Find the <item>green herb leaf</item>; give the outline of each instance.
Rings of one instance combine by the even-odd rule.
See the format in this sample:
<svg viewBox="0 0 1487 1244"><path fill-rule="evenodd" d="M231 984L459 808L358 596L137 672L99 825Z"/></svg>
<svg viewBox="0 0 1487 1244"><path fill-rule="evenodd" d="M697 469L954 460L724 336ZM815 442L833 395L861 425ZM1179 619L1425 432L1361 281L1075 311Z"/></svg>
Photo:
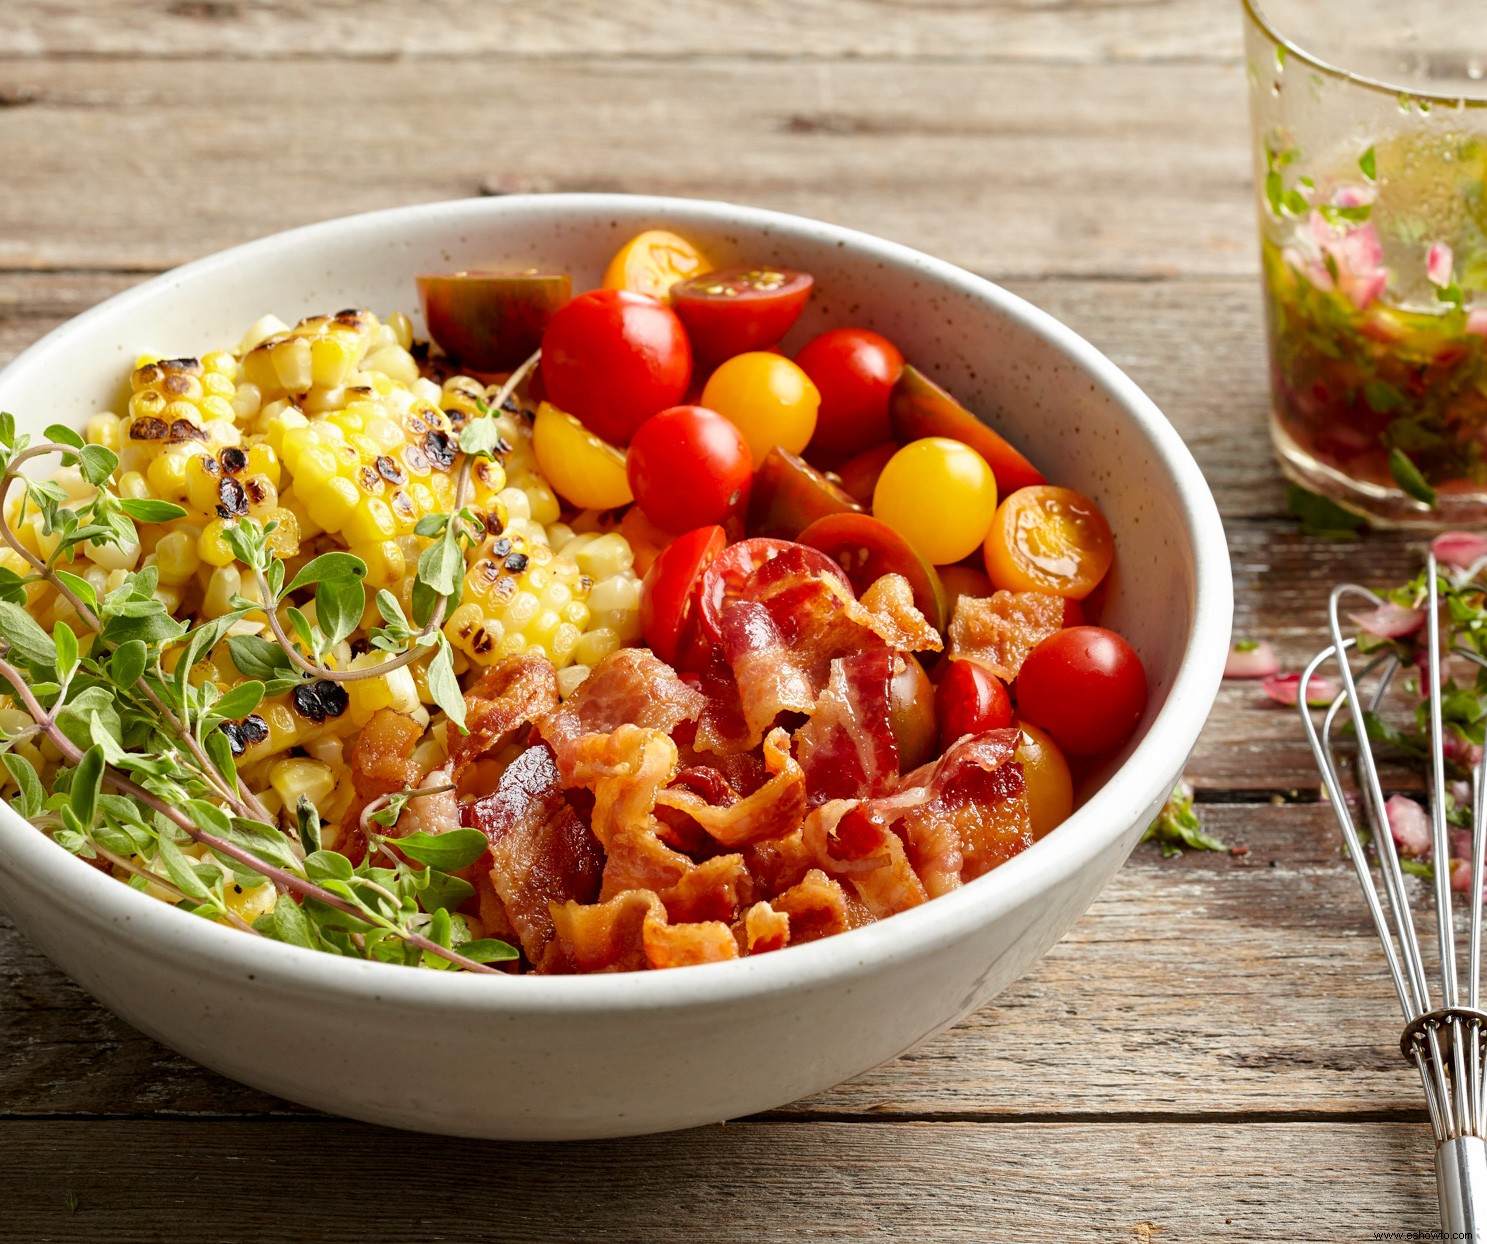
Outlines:
<svg viewBox="0 0 1487 1244"><path fill-rule="evenodd" d="M67 805L84 830L91 828L94 820L97 801L100 794L105 763L102 748L94 746L85 751L73 770Z"/></svg>
<svg viewBox="0 0 1487 1244"><path fill-rule="evenodd" d="M278 644L258 636L230 636L227 641L230 656L237 669L247 677L265 681L287 677L298 678L298 672L289 657Z"/></svg>
<svg viewBox="0 0 1487 1244"><path fill-rule="evenodd" d="M272 909L256 920L253 927L258 931L278 941L312 950L325 949L311 921L299 903L288 895L281 894Z"/></svg>
<svg viewBox="0 0 1487 1244"><path fill-rule="evenodd" d="M1358 166L1366 180L1373 183L1376 179L1376 154L1374 146L1370 145L1360 157L1358 162Z"/></svg>
<svg viewBox="0 0 1487 1244"><path fill-rule="evenodd" d="M88 581L68 571L57 569L53 573L66 587L86 605L96 612L98 605L97 597L93 587Z"/></svg>
<svg viewBox="0 0 1487 1244"><path fill-rule="evenodd" d="M439 536L444 530L448 522L448 516L443 514L429 514L421 517L415 524L415 534L425 538L433 538Z"/></svg>
<svg viewBox="0 0 1487 1244"><path fill-rule="evenodd" d="M56 678L64 685L70 681L77 669L79 661L79 647L76 635L66 623L59 621L53 627L53 640L56 651Z"/></svg>
<svg viewBox="0 0 1487 1244"><path fill-rule="evenodd" d="M262 681L247 680L232 688L211 706L211 711L215 716L228 720L235 720L245 717L256 709L264 697L265 685Z"/></svg>
<svg viewBox="0 0 1487 1244"><path fill-rule="evenodd" d="M481 830L470 828L460 828L432 835L421 831L396 839L396 845L403 854L419 862L446 872L453 872L473 863L482 856L489 847L489 840Z"/></svg>
<svg viewBox="0 0 1487 1244"><path fill-rule="evenodd" d="M319 850L307 856L304 862L305 873L312 881L321 882L328 880L348 881L353 876L353 868L349 860L345 856L333 851Z"/></svg>
<svg viewBox="0 0 1487 1244"><path fill-rule="evenodd" d="M146 666L148 650L142 641L136 639L127 641L115 650L109 662L109 672L114 682L120 689L127 690L133 687L140 679Z"/></svg>
<svg viewBox="0 0 1487 1244"><path fill-rule="evenodd" d="M418 561L417 578L440 595L448 595L452 593L458 580L464 574L464 558L452 528L446 528L445 534L423 551Z"/></svg>
<svg viewBox="0 0 1487 1244"><path fill-rule="evenodd" d="M466 942L453 948L458 953L464 957L478 963L489 963L516 960L519 956L519 951L505 942L494 939L480 939Z"/></svg>
<svg viewBox="0 0 1487 1244"><path fill-rule="evenodd" d="M322 851L321 820L316 807L308 797L302 794L298 798L296 809L297 828L301 843L308 856Z"/></svg>
<svg viewBox="0 0 1487 1244"><path fill-rule="evenodd" d="M43 436L49 441L80 450L84 448L86 443L83 437L73 429L63 424L51 424L44 429Z"/></svg>
<svg viewBox="0 0 1487 1244"><path fill-rule="evenodd" d="M214 831L218 837L249 852L264 861L287 871L298 871L300 865L288 839L278 829L261 822L235 817Z"/></svg>
<svg viewBox="0 0 1487 1244"><path fill-rule="evenodd" d="M39 815L45 802L45 791L36 770L26 758L11 751L0 753L0 761L18 786L18 793L16 807L21 816L29 820Z"/></svg>
<svg viewBox="0 0 1487 1244"><path fill-rule="evenodd" d="M459 436L459 446L462 452L473 457L481 455L489 457L494 456L500 438L498 429L493 419L483 417L469 420L461 430Z"/></svg>
<svg viewBox="0 0 1487 1244"><path fill-rule="evenodd" d="M365 591L359 578L343 578L336 580L323 580L319 582L315 595L317 621L327 640L328 645L332 647L350 636L360 625L366 604Z"/></svg>
<svg viewBox="0 0 1487 1244"><path fill-rule="evenodd" d="M428 667L427 682L430 694L462 734L468 733L465 726L466 706L458 681L453 671L452 649L447 639L441 635L438 649Z"/></svg>
<svg viewBox="0 0 1487 1244"><path fill-rule="evenodd" d="M119 498L117 502L121 510L133 520L146 523L164 523L186 516L188 512L184 507L168 501L152 498Z"/></svg>
<svg viewBox="0 0 1487 1244"><path fill-rule="evenodd" d="M1416 466L1402 450L1396 447L1390 451L1389 458L1390 472L1395 481L1406 494L1432 508L1437 502L1437 493L1424 477Z"/></svg>
<svg viewBox="0 0 1487 1244"><path fill-rule="evenodd" d="M461 878L451 876L435 868L425 868L416 874L414 882L418 889L419 902L424 911L431 913L440 910L455 911L465 902L474 896L474 887Z"/></svg>
<svg viewBox="0 0 1487 1244"><path fill-rule="evenodd" d="M1360 516L1342 508L1328 499L1291 484L1287 491L1287 513L1301 520L1303 535L1332 539L1349 538L1365 525L1365 520Z"/></svg>
<svg viewBox="0 0 1487 1244"><path fill-rule="evenodd" d="M180 847L169 834L163 833L158 838L159 856L168 876L178 889L190 897L198 899L210 898L210 891Z"/></svg>
<svg viewBox="0 0 1487 1244"><path fill-rule="evenodd" d="M286 590L287 595L304 587L318 583L352 580L359 580L365 577L367 570L365 562L360 558L348 553L336 551L323 554L314 558L296 574Z"/></svg>
<svg viewBox="0 0 1487 1244"><path fill-rule="evenodd" d="M183 810L197 827L209 833L225 837L231 830L230 816L219 807L200 798L188 801Z"/></svg>
<svg viewBox="0 0 1487 1244"><path fill-rule="evenodd" d="M86 445L79 454L79 469L84 478L96 487L102 487L111 477L119 464L119 456L113 450L101 445Z"/></svg>
<svg viewBox="0 0 1487 1244"><path fill-rule="evenodd" d="M0 639L8 645L10 652L29 665L50 671L55 668L57 655L54 641L24 608L7 601L0 601Z"/></svg>
<svg viewBox="0 0 1487 1244"><path fill-rule="evenodd" d="M1179 784L1144 835L1142 841L1154 841L1160 843L1164 855L1171 856L1179 853L1183 847L1199 850L1218 851L1227 849L1225 844L1205 832L1194 809L1191 791Z"/></svg>

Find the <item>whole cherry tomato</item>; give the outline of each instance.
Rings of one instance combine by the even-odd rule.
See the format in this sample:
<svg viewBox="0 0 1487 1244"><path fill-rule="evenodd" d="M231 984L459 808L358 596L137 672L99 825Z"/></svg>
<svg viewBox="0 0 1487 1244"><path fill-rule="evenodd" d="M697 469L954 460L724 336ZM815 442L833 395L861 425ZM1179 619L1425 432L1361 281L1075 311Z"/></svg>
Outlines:
<svg viewBox="0 0 1487 1244"><path fill-rule="evenodd" d="M717 523L746 510L753 476L753 459L741 433L733 424L715 412L700 406L674 406L651 417L636 431L628 453L628 479L638 505L653 522L666 529L680 531Z"/></svg>
<svg viewBox="0 0 1487 1244"><path fill-rule="evenodd" d="M605 289L625 289L665 300L673 286L708 269L711 265L692 243L668 230L647 230L634 237L617 252L606 269L602 284Z"/></svg>
<svg viewBox="0 0 1487 1244"><path fill-rule="evenodd" d="M779 341L799 317L810 294L814 279L809 274L774 268L732 269L704 273L672 286L669 301L687 329L697 358L717 362L741 353L765 349Z"/></svg>
<svg viewBox="0 0 1487 1244"><path fill-rule="evenodd" d="M1109 571L1114 555L1114 540L1107 522L1095 503L1075 490L1049 485L1032 485L1012 493L1000 505L984 541L984 557L988 575L996 588L1012 591L1045 591L1078 600L1089 595Z"/></svg>
<svg viewBox="0 0 1487 1244"><path fill-rule="evenodd" d="M983 666L972 660L952 660L936 691L935 700L941 750L947 749L961 736L1010 727L1013 717L1011 700L1003 683Z"/></svg>
<svg viewBox="0 0 1487 1244"><path fill-rule="evenodd" d="M1019 715L1048 732L1064 751L1077 755L1092 755L1109 750L1126 741L1139 721L1147 700L1147 679L1140 657L1122 637L1101 627L1078 626L1059 631L1036 646L1024 661L1015 683Z"/></svg>
<svg viewBox="0 0 1487 1244"><path fill-rule="evenodd" d="M642 582L640 601L640 618L642 634L647 644L662 661L675 665L682 646L694 624L700 584L705 570L727 546L727 539L722 527L713 525L688 532L671 543L652 563Z"/></svg>
<svg viewBox="0 0 1487 1244"><path fill-rule="evenodd" d="M955 563L980 548L997 511L997 486L992 470L976 451L959 441L935 436L915 441L899 450L883 468L873 492L873 513L901 534L924 557L936 566Z"/></svg>
<svg viewBox="0 0 1487 1244"><path fill-rule="evenodd" d="M1040 838L1066 819L1073 811L1073 780L1067 760L1047 733L1026 722L1018 721L1013 724L1021 731L1021 738L1014 757L1022 766L1032 830L1034 838Z"/></svg>
<svg viewBox="0 0 1487 1244"><path fill-rule="evenodd" d="M797 354L796 361L821 392L821 404L813 446L828 454L847 456L861 451L890 438L889 405L891 394L905 363L902 354L887 338L865 329L839 328L826 331L807 343Z"/></svg>
<svg viewBox="0 0 1487 1244"><path fill-rule="evenodd" d="M691 350L685 332L675 313L654 298L624 290L603 290L585 292L555 313L543 336L541 370L546 396L604 440L617 445L626 444L642 422L656 412L679 403L687 389L691 374Z"/></svg>
<svg viewBox="0 0 1487 1244"><path fill-rule="evenodd" d="M765 350L736 355L722 363L712 374L703 390L701 404L718 412L740 429L756 462L762 462L775 445L798 455L810 440L816 424L819 395L813 383L797 365L785 357Z"/></svg>

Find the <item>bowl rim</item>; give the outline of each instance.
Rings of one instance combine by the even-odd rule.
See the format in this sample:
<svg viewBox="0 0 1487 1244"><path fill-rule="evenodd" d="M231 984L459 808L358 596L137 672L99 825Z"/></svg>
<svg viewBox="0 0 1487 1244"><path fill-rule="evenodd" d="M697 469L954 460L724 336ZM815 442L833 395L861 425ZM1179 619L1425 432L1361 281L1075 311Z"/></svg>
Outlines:
<svg viewBox="0 0 1487 1244"><path fill-rule="evenodd" d="M377 234L442 218L453 228L507 215L683 219L698 225L785 234L851 249L981 301L1051 345L1116 399L1172 477L1193 567L1194 604L1185 651L1165 702L1126 762L1060 828L983 877L895 917L778 953L657 972L563 976L445 973L346 958L242 934L151 899L72 856L0 802L0 857L10 871L85 919L132 925L131 938L148 937L157 952L194 961L194 967L295 991L310 989L350 1002L398 1002L456 1012L597 1013L735 1002L832 984L930 954L1077 874L1132 829L1129 814L1163 802L1172 754L1188 755L1211 709L1229 645L1233 587L1224 528L1211 492L1185 443L1151 399L1107 357L1056 318L983 277L899 243L799 215L714 201L648 195L566 193L442 201L374 211L306 225L215 252L124 290L52 330L0 370L0 391L11 373L39 365L93 321L146 303L180 282L287 248L307 247L355 233Z"/></svg>

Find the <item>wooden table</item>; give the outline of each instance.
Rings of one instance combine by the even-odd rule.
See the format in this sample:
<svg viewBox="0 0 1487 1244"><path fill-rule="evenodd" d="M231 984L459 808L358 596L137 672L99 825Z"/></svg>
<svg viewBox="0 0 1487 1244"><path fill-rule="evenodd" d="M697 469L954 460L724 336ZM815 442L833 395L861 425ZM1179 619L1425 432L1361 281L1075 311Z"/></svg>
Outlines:
<svg viewBox="0 0 1487 1244"><path fill-rule="evenodd" d="M475 194L600 189L717 197L815 215L892 237L991 276L1071 324L1130 372L1167 412L1199 457L1226 517L1237 589L1237 633L1271 638L1290 664L1316 648L1326 587L1341 574L1400 577L1418 552L1399 538L1335 544L1304 540L1290 520L1262 427L1266 405L1238 12L1234 0L945 0L544 0L464 5L452 0L29 3L0 5L0 361L57 323L160 269L289 225L372 208ZM770 1115L675 1136L563 1147L478 1144L404 1135L324 1118L219 1079L145 1038L92 1003L0 919L0 1238L19 1240L423 1240L524 1239L1369 1240L1374 1232L1435 1226L1421 1093L1397 1057L1390 988L1293 719L1244 684L1228 684L1190 766L1208 829L1249 852L1165 859L1143 846L1075 930L1024 980L978 1016L891 1065Z"/></svg>

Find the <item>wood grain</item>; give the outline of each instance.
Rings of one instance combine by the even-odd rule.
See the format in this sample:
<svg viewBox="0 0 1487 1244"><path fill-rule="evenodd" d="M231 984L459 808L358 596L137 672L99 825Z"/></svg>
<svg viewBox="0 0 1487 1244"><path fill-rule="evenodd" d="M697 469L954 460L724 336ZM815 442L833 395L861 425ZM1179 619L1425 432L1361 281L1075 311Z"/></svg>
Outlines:
<svg viewBox="0 0 1487 1244"><path fill-rule="evenodd" d="M423 1138L340 1123L280 1121L264 1123L167 1124L50 1122L0 1125L0 1194L11 1239L119 1244L175 1238L380 1244L384 1242L606 1240L674 1244L815 1240L1017 1241L1030 1244L1091 1240L1136 1244L1194 1241L1358 1243L1383 1230L1418 1231L1435 1227L1428 1130L1419 1124L1030 1125L995 1128L958 1124L903 1123L895 1126L745 1124L619 1142L520 1146Z"/></svg>
<svg viewBox="0 0 1487 1244"><path fill-rule="evenodd" d="M1312 1117L1380 1111L1423 1117L1419 1085L1396 1053L1399 1019L1351 869L1340 856L1330 814L1322 805L1209 805L1202 810L1209 830L1247 855L1193 854L1169 861L1144 845L1080 923L1029 976L976 1016L897 1062L776 1113L781 1119L922 1117L995 1120L1120 1116L1240 1115L1250 1110ZM282 1112L291 1108L258 1092L228 1083L165 1050L98 1007L54 970L12 929L0 934L0 1049L14 1052L0 1066L0 1117L163 1114L225 1116Z"/></svg>
<svg viewBox="0 0 1487 1244"><path fill-rule="evenodd" d="M878 59L1099 61L1237 58L1240 27L1236 11L1221 0L1068 0L1054 5L1031 0L938 3L931 0L664 0L650 4L617 4L607 0L534 0L520 4L473 4L452 0L259 0L250 3L154 2L92 0L86 5L45 0L0 10L0 48L10 55L43 56L294 58L317 54L362 59L417 57L449 59L587 54L683 58L729 55L781 59L835 56Z"/></svg>
<svg viewBox="0 0 1487 1244"><path fill-rule="evenodd" d="M157 269L288 226L379 207L518 189L641 191L737 200L830 219L903 241L978 271L1004 276L1177 276L1251 274L1257 267L1242 69L1238 66L1173 64L1156 75L1140 64L919 66L845 61L803 67L725 58L705 65L561 58L504 65L498 76L480 62L360 64L329 60L279 62L0 60L0 120L4 167L27 170L0 198L0 267ZM313 112L283 107L295 95L314 100Z"/></svg>

